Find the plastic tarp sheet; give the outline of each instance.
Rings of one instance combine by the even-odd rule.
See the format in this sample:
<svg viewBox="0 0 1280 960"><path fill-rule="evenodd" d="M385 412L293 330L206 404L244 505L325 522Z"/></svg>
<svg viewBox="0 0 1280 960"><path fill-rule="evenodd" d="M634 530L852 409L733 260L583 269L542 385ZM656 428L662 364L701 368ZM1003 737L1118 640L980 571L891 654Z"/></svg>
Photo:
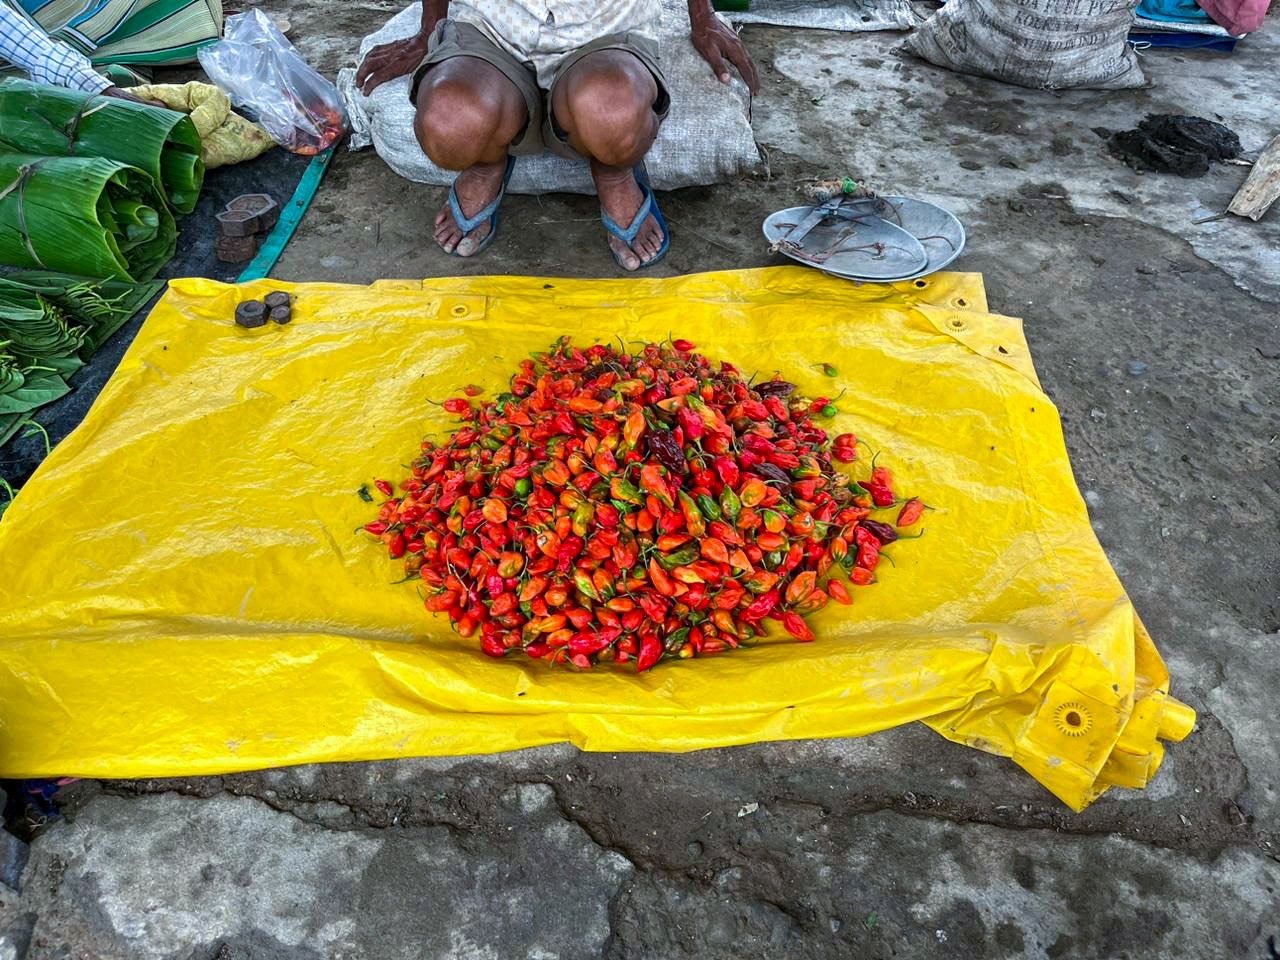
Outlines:
<svg viewBox="0 0 1280 960"><path fill-rule="evenodd" d="M948 274L894 286L855 286L797 266L672 278L593 281L487 277L353 285L174 281L81 427L53 452L0 522L0 775L125 777L209 774L305 762L487 753L569 740L588 751L682 751L757 741L859 735L919 720L949 739L1010 757L1076 810L1111 785L1144 786L1162 761L1161 739L1182 739L1195 714L1169 695L1169 675L1094 536L1070 469L1056 409L1039 387L1019 320L988 314L979 276ZM448 430L449 418L431 405L470 381L499 393L520 358L560 337L665 339L671 332L746 370L780 371L811 394L831 391L814 362L835 363L851 390L834 425L883 450L901 485L931 503L923 539L900 550L849 608L830 605L813 620L818 642L800 645L782 637L718 657L662 663L644 676L620 667L579 673L516 657L494 662L423 609L420 594L359 528L375 511L355 491L376 476L400 476L424 434ZM245 330L231 323L235 303L283 286L296 294L293 324Z"/></svg>

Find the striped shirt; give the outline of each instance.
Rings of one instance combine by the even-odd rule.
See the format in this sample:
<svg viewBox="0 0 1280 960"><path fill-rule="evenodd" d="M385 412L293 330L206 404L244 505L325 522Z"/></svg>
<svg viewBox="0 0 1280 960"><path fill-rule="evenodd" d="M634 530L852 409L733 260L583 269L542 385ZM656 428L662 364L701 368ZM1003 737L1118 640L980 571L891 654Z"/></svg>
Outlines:
<svg viewBox="0 0 1280 960"><path fill-rule="evenodd" d="M41 29L4 2L0 0L0 60L5 60L28 72L32 80L36 82L99 93L111 85L111 81L96 72L86 57L65 45L53 40Z"/></svg>
<svg viewBox="0 0 1280 960"><path fill-rule="evenodd" d="M592 41L610 35L635 32L655 40L661 13L661 0L451 0L448 11L448 18L475 24L493 40L521 60L533 64L539 75L539 82L545 84L561 59Z"/></svg>

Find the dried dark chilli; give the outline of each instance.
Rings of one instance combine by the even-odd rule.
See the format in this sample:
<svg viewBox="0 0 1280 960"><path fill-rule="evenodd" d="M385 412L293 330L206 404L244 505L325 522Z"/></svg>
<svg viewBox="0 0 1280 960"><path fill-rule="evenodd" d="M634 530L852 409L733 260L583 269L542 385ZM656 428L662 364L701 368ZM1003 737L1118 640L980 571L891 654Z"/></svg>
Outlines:
<svg viewBox="0 0 1280 960"><path fill-rule="evenodd" d="M860 526L864 527L872 533L884 544L895 542L898 538L898 533L892 525L870 519L860 520Z"/></svg>
<svg viewBox="0 0 1280 960"><path fill-rule="evenodd" d="M667 469L684 475L688 470L683 452L672 431L662 428L656 428L648 432L646 439L649 449L654 455Z"/></svg>
<svg viewBox="0 0 1280 960"><path fill-rule="evenodd" d="M791 476L782 469L770 463L764 462L756 465L754 469L766 482L776 484L789 491L792 484Z"/></svg>
<svg viewBox="0 0 1280 960"><path fill-rule="evenodd" d="M762 397L774 397L785 398L790 396L796 389L796 385L787 381L777 380L769 380L754 385L754 390Z"/></svg>
<svg viewBox="0 0 1280 960"><path fill-rule="evenodd" d="M365 530L427 588L426 609L446 614L462 637L478 636L482 652L497 658L518 650L530 657L587 669L601 661L632 662L643 672L666 656L685 659L725 652L764 635L770 619L800 641L816 639L806 619L830 602L853 603L850 587L872 584L882 549L898 538L892 525L870 518L873 511L899 505L888 470L876 466L870 479L851 483L831 465L836 450L852 453L852 434L836 444L811 419L810 404L785 380L751 384L727 361L714 366L687 341L675 340L627 352L600 343L581 350L562 337L549 352L521 361L508 390L491 403L456 396L441 404L463 422L443 443L426 440L409 476L396 487L381 479L373 485L388 498ZM925 506L912 498L903 516L913 524Z"/></svg>

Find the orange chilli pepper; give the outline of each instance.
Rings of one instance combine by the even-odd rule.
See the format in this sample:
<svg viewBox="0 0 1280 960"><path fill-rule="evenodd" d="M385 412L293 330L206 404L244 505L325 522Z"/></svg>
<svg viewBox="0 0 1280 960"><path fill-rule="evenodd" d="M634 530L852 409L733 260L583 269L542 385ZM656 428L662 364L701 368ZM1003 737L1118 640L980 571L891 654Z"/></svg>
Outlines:
<svg viewBox="0 0 1280 960"><path fill-rule="evenodd" d="M801 617L795 613L788 611L781 614L781 621L785 629L795 637L806 642L816 640L815 636Z"/></svg>
<svg viewBox="0 0 1280 960"><path fill-rule="evenodd" d="M850 605L852 602L852 598L844 584L840 580L831 579L826 584L826 590L829 595L839 603L843 605Z"/></svg>
<svg viewBox="0 0 1280 960"><path fill-rule="evenodd" d="M731 562L727 549L723 542L713 537L707 537L700 542L700 553L709 560L727 565Z"/></svg>
<svg viewBox="0 0 1280 960"><path fill-rule="evenodd" d="M647 425L642 410L636 410L628 416L623 429L623 436L628 446L634 447L637 442L644 432Z"/></svg>
<svg viewBox="0 0 1280 960"><path fill-rule="evenodd" d="M758 536L757 541L758 546L763 550L770 552L778 550L786 544L786 539L780 534L766 532Z"/></svg>
<svg viewBox="0 0 1280 960"><path fill-rule="evenodd" d="M910 498L902 508L897 518L896 525L900 527L907 527L911 526L917 522L925 510L925 504L918 498Z"/></svg>
<svg viewBox="0 0 1280 960"><path fill-rule="evenodd" d="M815 589L817 573L810 571L805 571L794 577L786 589L784 596L787 604L795 604L800 602Z"/></svg>
<svg viewBox="0 0 1280 960"><path fill-rule="evenodd" d="M768 489L764 482L755 478L750 478L743 486L739 493L739 497L744 507L755 507L762 503L767 493Z"/></svg>

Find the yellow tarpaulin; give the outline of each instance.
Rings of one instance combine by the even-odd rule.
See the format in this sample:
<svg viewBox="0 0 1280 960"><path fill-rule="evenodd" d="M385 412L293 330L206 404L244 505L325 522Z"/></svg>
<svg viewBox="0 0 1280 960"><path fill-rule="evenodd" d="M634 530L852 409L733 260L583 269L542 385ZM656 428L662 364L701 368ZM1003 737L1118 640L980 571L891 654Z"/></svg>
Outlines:
<svg viewBox="0 0 1280 960"><path fill-rule="evenodd" d="M1094 536L1070 469L1056 410L1038 385L1019 320L987 314L980 277L950 274L895 286L855 286L799 267L657 279L594 281L490 277L352 286L259 281L239 288L196 279L173 282L85 421L35 473L0 526L0 775L121 777L208 774L304 762L492 752L568 740L588 750L687 750L762 740L861 735L918 719L959 742L1011 757L1073 808L1082 808L1109 785L1144 786L1162 760L1160 739L1182 739L1195 715L1168 694L1168 674ZM577 340L687 337L712 358L797 381L808 395L833 392L815 363L832 362L848 390L833 428L863 437L907 490L931 503L922 540L899 546L849 608L831 605L813 619L817 643L769 642L716 657L663 663L643 676L621 667L578 673L515 656L494 662L424 609L418 590L358 527L376 512L355 491L375 477L400 477L424 434L445 432L450 418L432 405L472 381L497 394L520 359L565 333ZM283 287L296 294L293 324L248 330L232 325L235 303Z"/></svg>

